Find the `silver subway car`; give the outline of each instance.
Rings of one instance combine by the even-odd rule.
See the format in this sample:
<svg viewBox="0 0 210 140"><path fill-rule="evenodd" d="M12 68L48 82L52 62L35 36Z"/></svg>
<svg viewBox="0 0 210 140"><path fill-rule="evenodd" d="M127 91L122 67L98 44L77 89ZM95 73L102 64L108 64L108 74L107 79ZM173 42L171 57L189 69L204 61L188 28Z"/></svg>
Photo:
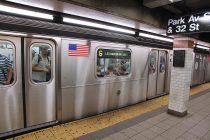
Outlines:
<svg viewBox="0 0 210 140"><path fill-rule="evenodd" d="M1 55L8 58L8 64L3 64L12 68L12 81L7 84L2 80L0 86L0 105L1 116L0 121L0 133L4 134L14 130L20 130L24 128L29 128L31 129L55 123L58 121L68 121L82 118L88 116L97 114L129 105L144 101L148 98L159 96L167 93L168 87L167 82L170 76L170 72L168 69L170 65L169 60L169 50L159 49L154 49L147 47L136 45L90 40L75 38L68 38L52 37L46 36L46 38L24 37L17 37L0 35L0 43ZM6 73L5 77L9 75L7 68L5 68ZM4 67L0 68L3 72ZM153 77L154 79L150 81Z"/></svg>
<svg viewBox="0 0 210 140"><path fill-rule="evenodd" d="M116 109L130 105L169 93L169 89L172 49L172 44L160 41L143 39L144 41L132 36L126 34L112 33L105 31L101 31L68 25L64 25L53 23L43 22L21 18L1 15L0 25L0 29L8 31L1 32L0 39L0 134L0 138L11 135L68 121L74 120ZM43 35L50 32L52 34ZM36 27L33 26L36 22Z"/></svg>
<svg viewBox="0 0 210 140"><path fill-rule="evenodd" d="M146 100L149 92L147 86L150 84L148 80L149 75L148 70L148 62L151 50L150 48L142 46L121 44L117 43L106 42L96 41L92 41L77 39L66 38L61 40L61 55L61 79L62 115L62 120L64 121L77 119L94 114L98 114L110 110L115 109L140 102ZM72 43L85 45L89 45L89 57L73 57L68 55L68 46ZM160 93L165 95L166 91L166 86L165 82L169 76L166 69L168 65L167 52L165 49L164 61L160 63L163 65L162 71L164 71L163 77L155 80L155 82L161 84L161 89ZM156 94L152 97L159 96L159 94ZM158 91L155 85L154 89ZM162 61L158 57L157 60ZM157 74L156 77L157 77L161 74ZM158 72L161 70L157 70Z"/></svg>
<svg viewBox="0 0 210 140"><path fill-rule="evenodd" d="M193 71L192 74L191 86L199 85L210 81L210 55L208 54L195 52L193 56L194 62L192 70Z"/></svg>

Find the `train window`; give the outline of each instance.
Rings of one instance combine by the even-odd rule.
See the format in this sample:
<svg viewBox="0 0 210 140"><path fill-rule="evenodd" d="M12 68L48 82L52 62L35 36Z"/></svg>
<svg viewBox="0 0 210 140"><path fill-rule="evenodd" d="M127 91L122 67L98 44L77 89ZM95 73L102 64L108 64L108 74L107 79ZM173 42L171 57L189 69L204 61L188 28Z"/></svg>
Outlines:
<svg viewBox="0 0 210 140"><path fill-rule="evenodd" d="M150 54L150 58L149 69L149 73L151 74L156 72L156 52L151 52Z"/></svg>
<svg viewBox="0 0 210 140"><path fill-rule="evenodd" d="M161 73L165 72L166 62L164 54L163 53L160 57L160 73Z"/></svg>
<svg viewBox="0 0 210 140"><path fill-rule="evenodd" d="M45 43L34 43L31 48L32 72L32 81L36 83L41 83L50 81L52 76L51 75L51 67L52 69L51 62L51 53L52 49L51 46Z"/></svg>
<svg viewBox="0 0 210 140"><path fill-rule="evenodd" d="M131 70L131 52L127 50L121 50L107 49L103 49L99 48L97 52L97 65L96 72L97 77L106 77L121 76L125 76L130 74Z"/></svg>
<svg viewBox="0 0 210 140"><path fill-rule="evenodd" d="M13 83L14 79L14 58L15 54L14 51L15 53L14 45L12 45L12 44L8 42L2 42L4 41L0 42L0 86L9 85Z"/></svg>
<svg viewBox="0 0 210 140"><path fill-rule="evenodd" d="M195 70L198 70L198 62L195 62L194 66Z"/></svg>

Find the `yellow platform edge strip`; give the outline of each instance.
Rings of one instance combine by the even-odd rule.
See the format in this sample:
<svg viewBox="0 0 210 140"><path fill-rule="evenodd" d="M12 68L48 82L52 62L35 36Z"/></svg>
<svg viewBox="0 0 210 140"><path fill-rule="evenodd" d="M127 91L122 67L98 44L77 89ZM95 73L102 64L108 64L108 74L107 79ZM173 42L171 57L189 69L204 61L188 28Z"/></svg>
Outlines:
<svg viewBox="0 0 210 140"><path fill-rule="evenodd" d="M74 139L87 134L113 125L118 123L135 117L151 111L166 105L168 105L168 95L166 95L147 101L143 102L130 106L105 113L91 117L82 119L80 120L67 123L55 126L25 134L14 138L10 138L9 140L13 140L11 139L18 140L53 140L57 139L66 140ZM207 83L191 88L190 92L190 96L196 94L197 94L210 88L210 83Z"/></svg>

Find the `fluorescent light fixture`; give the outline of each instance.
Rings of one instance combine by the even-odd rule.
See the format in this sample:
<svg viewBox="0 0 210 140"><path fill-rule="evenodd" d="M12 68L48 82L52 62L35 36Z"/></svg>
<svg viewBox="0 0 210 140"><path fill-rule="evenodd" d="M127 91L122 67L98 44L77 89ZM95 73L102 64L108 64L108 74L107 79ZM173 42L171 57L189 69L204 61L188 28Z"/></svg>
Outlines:
<svg viewBox="0 0 210 140"><path fill-rule="evenodd" d="M204 50L209 50L210 48L208 47L203 46L199 45L196 45L197 48L206 49Z"/></svg>
<svg viewBox="0 0 210 140"><path fill-rule="evenodd" d="M154 35L143 33L139 33L139 36L141 36L154 39L165 41L169 42L173 42L173 39L168 38L164 37L162 37Z"/></svg>
<svg viewBox="0 0 210 140"><path fill-rule="evenodd" d="M135 33L135 31L124 29L116 27L114 27L110 26L97 23L86 21L76 19L70 18L66 18L65 16L63 19L63 22L71 23L81 25L92 27L104 29L116 31L125 33L132 34L134 35Z"/></svg>
<svg viewBox="0 0 210 140"><path fill-rule="evenodd" d="M26 36L27 34L22 33L10 32L4 31L0 31L0 34L10 35L21 36Z"/></svg>
<svg viewBox="0 0 210 140"><path fill-rule="evenodd" d="M33 37L42 38L50 38L52 37L41 35L32 35Z"/></svg>
<svg viewBox="0 0 210 140"><path fill-rule="evenodd" d="M205 16L200 17L199 20L203 22L209 22L210 20L210 12L207 12L203 15Z"/></svg>
<svg viewBox="0 0 210 140"><path fill-rule="evenodd" d="M23 15L27 16L40 18L45 19L53 20L53 15L43 13L27 10L21 9L8 6L2 5L0 5L0 11L11 13L16 14Z"/></svg>

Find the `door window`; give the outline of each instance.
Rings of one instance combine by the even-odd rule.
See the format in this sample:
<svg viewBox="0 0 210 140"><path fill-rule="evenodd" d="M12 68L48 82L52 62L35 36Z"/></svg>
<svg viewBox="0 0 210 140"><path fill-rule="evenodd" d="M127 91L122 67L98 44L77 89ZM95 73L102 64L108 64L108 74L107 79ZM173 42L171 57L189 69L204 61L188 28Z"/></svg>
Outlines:
<svg viewBox="0 0 210 140"><path fill-rule="evenodd" d="M0 41L0 86L9 85L13 83L14 81L14 63L15 53L14 55L15 50L14 45L12 43L5 41Z"/></svg>
<svg viewBox="0 0 210 140"><path fill-rule="evenodd" d="M194 66L195 70L198 70L198 62L195 62Z"/></svg>
<svg viewBox="0 0 210 140"><path fill-rule="evenodd" d="M97 68L96 66L97 77L107 77L122 76L126 76L130 74L131 70L131 52L127 50L123 50L107 49L98 49L97 54Z"/></svg>
<svg viewBox="0 0 210 140"><path fill-rule="evenodd" d="M150 58L149 69L149 73L151 74L156 72L156 52L151 52L150 54Z"/></svg>
<svg viewBox="0 0 210 140"><path fill-rule="evenodd" d="M32 64L31 62L32 76L32 81L36 83L50 82L49 81L51 80L52 76L52 67L51 62L52 58L51 51L52 53L52 48L49 44L43 43L36 43L32 45L31 50L31 56Z"/></svg>
<svg viewBox="0 0 210 140"><path fill-rule="evenodd" d="M160 57L160 73L166 72L165 71L166 65L166 61L165 54L163 52Z"/></svg>

